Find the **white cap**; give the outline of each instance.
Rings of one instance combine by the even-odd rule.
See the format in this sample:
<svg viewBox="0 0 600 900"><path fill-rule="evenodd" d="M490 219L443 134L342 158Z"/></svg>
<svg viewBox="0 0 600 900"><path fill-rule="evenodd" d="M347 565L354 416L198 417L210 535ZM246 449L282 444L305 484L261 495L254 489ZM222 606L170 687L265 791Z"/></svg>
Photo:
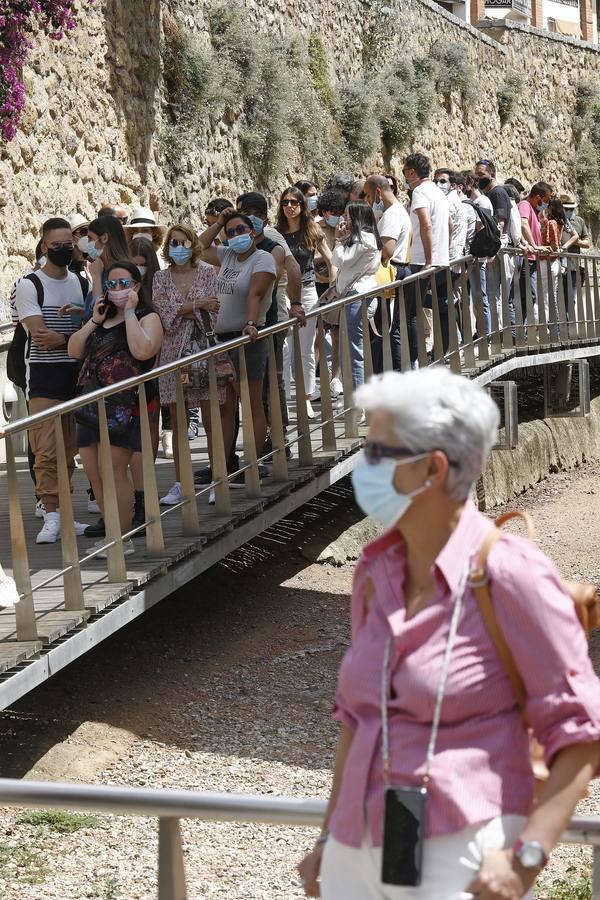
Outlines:
<svg viewBox="0 0 600 900"><path fill-rule="evenodd" d="M68 221L73 232L83 227L89 227L89 220L79 213L73 213L68 217Z"/></svg>
<svg viewBox="0 0 600 900"><path fill-rule="evenodd" d="M123 228L132 229L143 227L157 227L156 217L153 211L148 208L138 207L133 209L132 213L127 223Z"/></svg>

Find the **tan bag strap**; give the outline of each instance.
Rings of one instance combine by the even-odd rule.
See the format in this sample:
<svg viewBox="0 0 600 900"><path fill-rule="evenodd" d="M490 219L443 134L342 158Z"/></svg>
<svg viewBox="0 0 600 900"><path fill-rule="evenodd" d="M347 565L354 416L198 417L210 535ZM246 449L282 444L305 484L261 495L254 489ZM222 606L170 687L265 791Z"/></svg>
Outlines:
<svg viewBox="0 0 600 900"><path fill-rule="evenodd" d="M518 511L513 511L496 518L495 528L486 536L477 559L476 567L471 574L471 586L475 594L483 621L492 640L510 681L514 696L524 721L526 722L525 710L527 697L525 687L497 618L490 591L487 573L487 560L492 547L502 535L500 527L512 518L521 518L527 526L527 532L530 539L534 539L535 533L532 519L528 514Z"/></svg>

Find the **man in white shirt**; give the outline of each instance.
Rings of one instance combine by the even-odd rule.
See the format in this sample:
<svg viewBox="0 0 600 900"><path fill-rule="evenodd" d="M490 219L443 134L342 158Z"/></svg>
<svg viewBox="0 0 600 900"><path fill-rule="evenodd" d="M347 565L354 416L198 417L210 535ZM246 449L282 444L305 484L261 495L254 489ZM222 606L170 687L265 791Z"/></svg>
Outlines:
<svg viewBox="0 0 600 900"><path fill-rule="evenodd" d="M377 227L382 243L381 259L384 265L393 264L396 268L396 276L399 280L409 273L408 265L410 250L412 230L409 217L405 208L398 200L387 177L377 174L369 177L365 183L365 199L372 207L377 219ZM401 344L399 322L399 311L395 302L391 314L390 336L393 368L400 370L401 366L400 357ZM373 367L376 373L383 372L383 354L382 337L375 336L372 342ZM380 332L381 324L381 303L389 302L381 298L375 320L375 326Z"/></svg>
<svg viewBox="0 0 600 900"><path fill-rule="evenodd" d="M430 179L431 166L428 157L419 153L408 155L404 161L403 172L407 185L412 192L410 218L413 231L410 270L415 272L434 266L448 267L450 259L450 210L447 198L443 193ZM442 339L442 349L445 354L449 341L448 316L448 302L445 270L436 276L436 280ZM412 364L417 360L416 329L416 292L414 281L406 290L408 315L415 324L408 329ZM429 280L424 280L421 285L424 306L431 308L432 294L428 291L424 294Z"/></svg>

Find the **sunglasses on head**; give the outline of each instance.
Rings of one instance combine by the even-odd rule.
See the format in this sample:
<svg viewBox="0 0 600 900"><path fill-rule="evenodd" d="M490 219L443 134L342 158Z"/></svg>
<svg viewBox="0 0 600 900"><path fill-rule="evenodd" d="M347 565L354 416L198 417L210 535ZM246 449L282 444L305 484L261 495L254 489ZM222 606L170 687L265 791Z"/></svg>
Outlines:
<svg viewBox="0 0 600 900"><path fill-rule="evenodd" d="M284 207L288 206L293 207L299 206L300 205L300 201L296 199L285 199L281 201L281 206Z"/></svg>
<svg viewBox="0 0 600 900"><path fill-rule="evenodd" d="M251 228L245 224L240 224L231 228L226 228L225 231L227 238L232 238L236 236L250 233Z"/></svg>
<svg viewBox="0 0 600 900"><path fill-rule="evenodd" d="M121 278L119 279L111 279L107 281L107 286L111 291L118 287L123 288L128 288L134 283L132 278Z"/></svg>
<svg viewBox="0 0 600 900"><path fill-rule="evenodd" d="M192 241L188 239L180 240L176 239L172 239L169 241L169 245L171 248L182 247L189 249L192 247Z"/></svg>

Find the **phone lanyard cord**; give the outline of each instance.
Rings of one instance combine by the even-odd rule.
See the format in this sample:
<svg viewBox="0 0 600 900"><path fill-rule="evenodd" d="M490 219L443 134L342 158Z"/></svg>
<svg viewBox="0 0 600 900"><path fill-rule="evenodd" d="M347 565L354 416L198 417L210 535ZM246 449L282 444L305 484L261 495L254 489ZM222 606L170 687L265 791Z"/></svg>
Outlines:
<svg viewBox="0 0 600 900"><path fill-rule="evenodd" d="M435 754L435 750L441 717L441 713L452 652L457 634L459 620L464 596L471 567L470 560L467 560L455 598L440 679L438 687L430 737L427 752L425 773L423 777L423 786L429 783L431 765ZM389 744L388 707L387 700L389 691L390 673L390 660L393 641L391 633L387 638L384 651L381 682L382 753L384 782L387 788L390 784L390 763Z"/></svg>

